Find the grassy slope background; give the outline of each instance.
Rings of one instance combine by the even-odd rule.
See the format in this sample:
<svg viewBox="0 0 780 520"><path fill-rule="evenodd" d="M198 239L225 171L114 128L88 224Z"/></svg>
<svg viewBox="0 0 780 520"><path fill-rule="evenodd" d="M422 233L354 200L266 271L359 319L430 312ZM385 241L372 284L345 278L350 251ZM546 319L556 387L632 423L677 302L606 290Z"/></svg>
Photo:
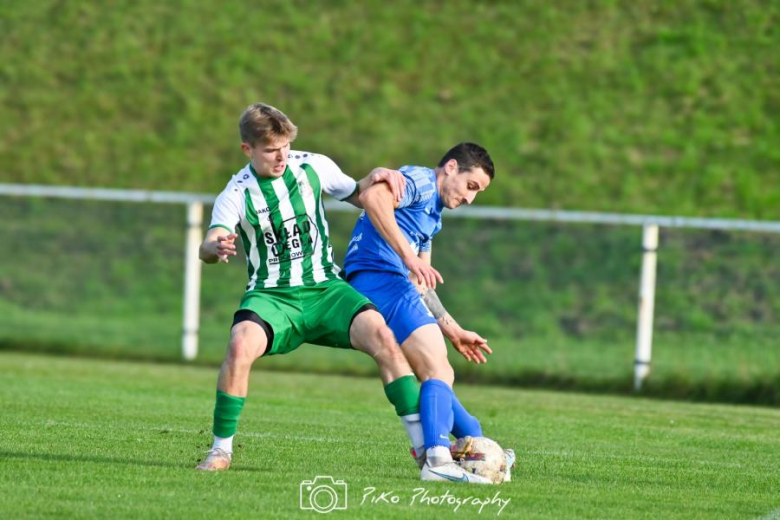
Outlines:
<svg viewBox="0 0 780 520"><path fill-rule="evenodd" d="M273 1L180 2L24 2L17 0L2 5L1 100L3 179L9 181L207 191L218 191L242 161L235 124L243 107L260 99L283 108L300 126L299 148L327 152L348 172L359 175L378 164L433 163L455 142L474 139L493 153L500 175L482 202L510 205L780 219L778 116L780 85L776 58L779 5L760 1L606 2L397 2L389 3Z"/></svg>
<svg viewBox="0 0 780 520"><path fill-rule="evenodd" d="M172 3L141 1L133 3L4 2L0 9L3 38L0 42L0 181L218 192L244 161L237 144L236 119L245 105L261 99L281 107L301 126L297 148L324 151L355 177L376 165L433 164L452 143L468 139L484 144L496 159L498 178L478 202L517 206L780 219L780 159L777 121L780 93L776 58L778 5L762 2L495 2L480 6L466 1L388 4L273 2ZM488 336L504 357L482 371L458 370L466 378L624 389L630 385L639 237L637 231L592 226L512 225L449 221L438 240L435 261L450 282L442 290L443 301L463 322ZM4 237L16 250L0 259L0 345L176 358L181 296L182 208L65 203L13 202L0 204ZM780 308L777 236L668 231L662 235L653 382L662 394L779 403L778 319ZM244 277L239 261L228 270L207 269L204 281L203 360L220 359L228 321ZM271 362L279 366L372 371L364 359L316 352ZM342 254L353 217L334 217L337 254Z"/></svg>

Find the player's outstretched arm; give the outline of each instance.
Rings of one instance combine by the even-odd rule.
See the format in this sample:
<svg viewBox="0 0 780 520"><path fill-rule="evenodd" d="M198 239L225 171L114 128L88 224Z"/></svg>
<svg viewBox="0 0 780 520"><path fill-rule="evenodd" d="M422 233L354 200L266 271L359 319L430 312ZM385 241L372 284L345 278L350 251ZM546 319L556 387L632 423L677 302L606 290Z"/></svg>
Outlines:
<svg viewBox="0 0 780 520"><path fill-rule="evenodd" d="M360 194L360 200L371 222L382 237L399 256L404 264L418 279L423 280L430 287L435 287L437 282L444 283L441 275L428 264L422 261L416 254L405 238L396 220L394 211L398 204L394 199L389 187L386 183L379 183L373 185L368 189Z"/></svg>
<svg viewBox="0 0 780 520"><path fill-rule="evenodd" d="M378 183L386 183L392 194L396 205L403 197L406 180L404 176L399 171L381 167L377 167L357 183L357 191L344 201L362 209L364 208L360 199L359 195L365 191L371 186Z"/></svg>
<svg viewBox="0 0 780 520"><path fill-rule="evenodd" d="M426 305L436 319L442 332L450 341L455 349L468 360L476 364L487 363L486 353L492 355L492 351L488 345L487 341L475 332L463 329L443 306L435 290L422 283L418 283L416 278L412 278ZM419 256L422 261L430 264L431 252L421 252Z"/></svg>
<svg viewBox="0 0 780 520"><path fill-rule="evenodd" d="M238 235L220 227L216 227L209 230L208 231L204 240L199 249L199 258L204 262L208 264L213 264L219 262L223 262L228 263L230 256L236 256L236 251L235 240Z"/></svg>

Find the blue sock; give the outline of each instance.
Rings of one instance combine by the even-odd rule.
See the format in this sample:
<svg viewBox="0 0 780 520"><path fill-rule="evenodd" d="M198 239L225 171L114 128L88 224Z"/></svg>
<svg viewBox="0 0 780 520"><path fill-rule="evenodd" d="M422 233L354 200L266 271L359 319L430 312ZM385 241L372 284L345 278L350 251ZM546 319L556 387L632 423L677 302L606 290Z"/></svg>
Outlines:
<svg viewBox="0 0 780 520"><path fill-rule="evenodd" d="M453 393L452 398L453 417L454 417L452 433L456 438L461 438L466 436L477 437L483 436L481 426L478 420L473 416L469 414Z"/></svg>
<svg viewBox="0 0 780 520"><path fill-rule="evenodd" d="M450 447L449 434L453 426L453 394L451 388L441 380L431 379L422 383L420 391L420 417L423 428L424 440L426 449L436 446L443 446Z"/></svg>

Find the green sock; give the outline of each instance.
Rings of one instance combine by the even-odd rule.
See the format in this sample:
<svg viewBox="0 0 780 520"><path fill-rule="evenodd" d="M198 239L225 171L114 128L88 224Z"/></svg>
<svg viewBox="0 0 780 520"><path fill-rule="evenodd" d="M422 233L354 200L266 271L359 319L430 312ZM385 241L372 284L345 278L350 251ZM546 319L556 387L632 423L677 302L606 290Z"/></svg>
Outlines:
<svg viewBox="0 0 780 520"><path fill-rule="evenodd" d="M245 397L240 397L232 396L217 389L216 396L216 403L214 411L214 419L213 434L218 437L226 438L235 435L240 414L246 399Z"/></svg>
<svg viewBox="0 0 780 520"><path fill-rule="evenodd" d="M399 378L391 382L384 387L385 392L388 399L395 407L398 416L404 416L419 413L420 387L416 379L413 375L408 375Z"/></svg>

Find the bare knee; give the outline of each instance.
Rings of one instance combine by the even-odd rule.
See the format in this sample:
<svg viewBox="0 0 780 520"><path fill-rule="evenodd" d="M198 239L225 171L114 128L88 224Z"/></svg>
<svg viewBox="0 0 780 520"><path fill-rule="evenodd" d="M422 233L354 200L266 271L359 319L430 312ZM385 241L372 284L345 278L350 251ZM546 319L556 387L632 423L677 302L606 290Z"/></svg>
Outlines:
<svg viewBox="0 0 780 520"><path fill-rule="evenodd" d="M373 357L379 368L381 377L385 383L387 383L400 377L410 374L412 371L391 330L386 325L383 324L371 329L369 335L369 341L372 343L369 354Z"/></svg>
<svg viewBox="0 0 780 520"><path fill-rule="evenodd" d="M239 366L251 365L255 359L252 350L244 338L231 338L228 348L227 360L229 364L234 365L241 365Z"/></svg>
<svg viewBox="0 0 780 520"><path fill-rule="evenodd" d="M381 315L375 311L368 311L359 314L355 319L350 330L350 339L353 346L357 349L367 353L374 358L378 359L393 355L394 351L400 352L394 334L385 323Z"/></svg>
<svg viewBox="0 0 780 520"><path fill-rule="evenodd" d="M402 346L403 352L410 363L419 380L423 382L432 379L437 379L451 386L454 382L454 372L447 356L447 346L440 329L434 324L422 326L413 331L404 341Z"/></svg>
<svg viewBox="0 0 780 520"><path fill-rule="evenodd" d="M440 379L447 383L451 388L454 384L455 377L454 370L448 362L442 373Z"/></svg>
<svg viewBox="0 0 780 520"><path fill-rule="evenodd" d="M400 348L397 343L393 332L387 326L383 325L376 328L372 335L374 341L376 345L376 353L375 358L379 364L394 365L400 363L406 364L406 360Z"/></svg>
<svg viewBox="0 0 780 520"><path fill-rule="evenodd" d="M430 375L429 379L438 379L446 383L451 387L453 386L455 377L454 374L454 370L449 362L445 361L444 365L435 367L434 369L430 371Z"/></svg>
<svg viewBox="0 0 780 520"><path fill-rule="evenodd" d="M259 357L264 353L266 345L266 339L264 334L250 334L234 333L231 337L228 347L227 361L230 365L245 367L250 366Z"/></svg>
<svg viewBox="0 0 780 520"><path fill-rule="evenodd" d="M380 349L387 351L400 353L400 348L397 343L394 335L388 326L382 325L377 327L374 333L375 339Z"/></svg>
<svg viewBox="0 0 780 520"><path fill-rule="evenodd" d="M451 387L454 383L454 370L450 364L446 357L442 359L434 358L425 358L420 360L412 366L419 379L423 382L431 379L435 379L443 381Z"/></svg>

